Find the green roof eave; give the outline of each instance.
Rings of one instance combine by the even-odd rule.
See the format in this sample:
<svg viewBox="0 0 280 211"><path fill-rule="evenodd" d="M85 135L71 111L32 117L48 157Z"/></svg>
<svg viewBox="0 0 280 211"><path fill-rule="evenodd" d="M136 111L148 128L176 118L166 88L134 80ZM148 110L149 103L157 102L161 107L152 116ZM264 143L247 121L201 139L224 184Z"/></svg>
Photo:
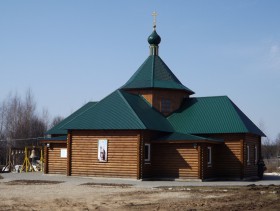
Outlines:
<svg viewBox="0 0 280 211"><path fill-rule="evenodd" d="M45 138L41 138L38 140L46 142L47 141L67 141L67 136L56 136L58 137Z"/></svg>

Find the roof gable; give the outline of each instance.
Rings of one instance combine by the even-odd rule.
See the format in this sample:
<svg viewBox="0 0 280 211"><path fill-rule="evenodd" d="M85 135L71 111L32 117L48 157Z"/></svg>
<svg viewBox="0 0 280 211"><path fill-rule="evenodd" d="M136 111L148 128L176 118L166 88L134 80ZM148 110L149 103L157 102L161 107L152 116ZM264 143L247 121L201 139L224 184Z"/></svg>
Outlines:
<svg viewBox="0 0 280 211"><path fill-rule="evenodd" d="M225 133L251 133L256 134L261 136L265 136L263 132L230 100L227 96L223 96L219 97L212 97L190 98L186 100L181 109L171 115L168 119L176 131L181 133L202 134Z"/></svg>
<svg viewBox="0 0 280 211"><path fill-rule="evenodd" d="M152 130L168 131L169 132L173 131L172 127L168 121L158 112L149 106L147 102L139 96L127 93L117 90L102 100L93 107L89 109L66 124L63 128L66 129L89 130L143 130L147 129Z"/></svg>
<svg viewBox="0 0 280 211"><path fill-rule="evenodd" d="M147 129L159 131L172 132L174 131L173 128L167 119L159 112L155 109L151 107L151 106L142 96L131 94L124 92L122 92L122 93L126 100L130 105L133 109L136 114L141 120Z"/></svg>
<svg viewBox="0 0 280 211"><path fill-rule="evenodd" d="M121 87L121 89L129 89L152 88L156 88L173 89L184 90L190 93L190 94L194 94L194 92L188 88L183 85L168 67L159 56L155 55L150 55L139 68L126 83L126 84Z"/></svg>

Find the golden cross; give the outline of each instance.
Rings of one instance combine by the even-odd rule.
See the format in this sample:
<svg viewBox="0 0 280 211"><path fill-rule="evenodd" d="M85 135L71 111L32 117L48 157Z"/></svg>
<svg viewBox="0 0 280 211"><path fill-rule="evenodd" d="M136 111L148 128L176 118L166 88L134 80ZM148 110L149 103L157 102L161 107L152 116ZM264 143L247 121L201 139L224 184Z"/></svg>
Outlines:
<svg viewBox="0 0 280 211"><path fill-rule="evenodd" d="M152 13L153 19L153 26L155 30L156 27L156 16L158 15L155 11Z"/></svg>

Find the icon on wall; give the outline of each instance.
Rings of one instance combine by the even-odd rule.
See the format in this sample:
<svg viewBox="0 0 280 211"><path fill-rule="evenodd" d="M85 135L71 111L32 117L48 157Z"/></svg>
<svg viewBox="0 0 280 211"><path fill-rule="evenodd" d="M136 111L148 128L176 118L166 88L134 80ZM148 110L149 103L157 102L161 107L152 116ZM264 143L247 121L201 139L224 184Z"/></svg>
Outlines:
<svg viewBox="0 0 280 211"><path fill-rule="evenodd" d="M98 160L101 162L107 162L107 145L108 141L106 140L98 140Z"/></svg>

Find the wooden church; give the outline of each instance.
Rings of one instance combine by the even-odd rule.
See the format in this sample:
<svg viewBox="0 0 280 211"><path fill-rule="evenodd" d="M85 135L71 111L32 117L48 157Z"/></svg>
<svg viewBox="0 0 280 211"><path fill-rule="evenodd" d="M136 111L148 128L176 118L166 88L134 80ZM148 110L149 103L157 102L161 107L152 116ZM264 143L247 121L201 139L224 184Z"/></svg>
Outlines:
<svg viewBox="0 0 280 211"><path fill-rule="evenodd" d="M45 173L97 177L115 177L141 179L191 179L202 180L219 178L236 179L241 179L258 176L258 162L261 157L261 138L264 134L227 96L207 97L191 97L195 92L183 85L159 56L159 46L161 39L156 30L156 26L154 22L153 33L147 38L150 46L150 55L139 68L125 84L99 102L89 102L47 132L50 137L43 140L45 144Z"/></svg>

